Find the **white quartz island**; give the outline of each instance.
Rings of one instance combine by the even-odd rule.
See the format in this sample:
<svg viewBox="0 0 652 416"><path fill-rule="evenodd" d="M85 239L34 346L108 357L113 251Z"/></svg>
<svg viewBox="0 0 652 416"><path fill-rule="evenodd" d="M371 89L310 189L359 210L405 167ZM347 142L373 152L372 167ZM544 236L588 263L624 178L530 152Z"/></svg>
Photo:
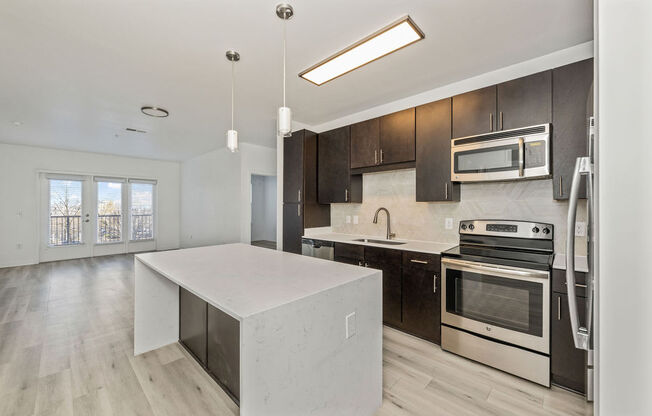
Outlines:
<svg viewBox="0 0 652 416"><path fill-rule="evenodd" d="M180 287L208 304L208 309L215 308L233 320L239 333L239 402L241 415L371 415L380 407L382 399L382 278L381 271L240 244L223 245L137 255L135 263L134 355L140 354L179 341L179 305Z"/></svg>

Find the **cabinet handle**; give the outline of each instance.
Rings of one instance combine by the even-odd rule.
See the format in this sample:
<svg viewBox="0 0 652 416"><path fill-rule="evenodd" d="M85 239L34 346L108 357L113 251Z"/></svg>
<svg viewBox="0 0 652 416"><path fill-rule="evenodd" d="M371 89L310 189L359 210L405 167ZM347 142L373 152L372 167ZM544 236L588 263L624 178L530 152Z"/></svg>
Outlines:
<svg viewBox="0 0 652 416"><path fill-rule="evenodd" d="M297 216L300 217L301 215L301 206L299 203L297 206Z"/></svg>
<svg viewBox="0 0 652 416"><path fill-rule="evenodd" d="M489 131L493 131L494 130L493 127L493 113L490 113L489 116L489 121L490 127Z"/></svg>
<svg viewBox="0 0 652 416"><path fill-rule="evenodd" d="M497 130L503 130L503 111L499 112L499 129Z"/></svg>
<svg viewBox="0 0 652 416"><path fill-rule="evenodd" d="M381 165L384 161L384 153L382 149L380 149L380 163Z"/></svg>
<svg viewBox="0 0 652 416"><path fill-rule="evenodd" d="M436 293L436 289L437 289L436 285L437 277L438 277L435 273L433 276L433 293Z"/></svg>
<svg viewBox="0 0 652 416"><path fill-rule="evenodd" d="M445 187L445 200L448 200L448 183L446 182L444 183Z"/></svg>
<svg viewBox="0 0 652 416"><path fill-rule="evenodd" d="M564 177L560 176L559 179L559 196L561 197L563 196L562 179Z"/></svg>
<svg viewBox="0 0 652 416"><path fill-rule="evenodd" d="M519 168L519 177L523 177L524 175L524 163L525 165L524 156L524 139L525 138L521 137L518 140L518 146L519 162L518 160Z"/></svg>
<svg viewBox="0 0 652 416"><path fill-rule="evenodd" d="M410 259L411 262L414 263L424 264L428 264L428 261L414 259Z"/></svg>
<svg viewBox="0 0 652 416"><path fill-rule="evenodd" d="M298 193L298 202L301 202L301 191L299 188Z"/></svg>
<svg viewBox="0 0 652 416"><path fill-rule="evenodd" d="M561 320L561 298L562 297L558 296L557 309L557 320Z"/></svg>
<svg viewBox="0 0 652 416"><path fill-rule="evenodd" d="M587 288L587 285L586 284L582 284L576 283L575 286L581 288ZM567 285L567 282L563 282L564 285Z"/></svg>
<svg viewBox="0 0 652 416"><path fill-rule="evenodd" d="M378 150L374 150L374 160L375 165L378 165Z"/></svg>
<svg viewBox="0 0 652 416"><path fill-rule="evenodd" d="M345 202L348 202L349 195L348 193L348 189L345 189Z"/></svg>

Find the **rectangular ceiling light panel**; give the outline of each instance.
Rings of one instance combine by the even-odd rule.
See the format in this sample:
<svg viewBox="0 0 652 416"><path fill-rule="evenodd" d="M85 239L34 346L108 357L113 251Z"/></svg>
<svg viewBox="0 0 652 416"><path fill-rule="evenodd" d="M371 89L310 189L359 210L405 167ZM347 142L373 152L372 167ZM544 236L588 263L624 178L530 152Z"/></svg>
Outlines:
<svg viewBox="0 0 652 416"><path fill-rule="evenodd" d="M304 71L299 74L299 76L317 85L321 85L331 80L402 48L420 40L426 37L423 33L410 18L406 16L347 48Z"/></svg>

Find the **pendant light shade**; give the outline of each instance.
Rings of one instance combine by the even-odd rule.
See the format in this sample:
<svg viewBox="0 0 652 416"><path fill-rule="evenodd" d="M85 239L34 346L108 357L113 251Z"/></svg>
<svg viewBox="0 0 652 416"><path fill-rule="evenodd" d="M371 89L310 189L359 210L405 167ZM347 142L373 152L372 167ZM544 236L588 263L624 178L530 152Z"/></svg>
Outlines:
<svg viewBox="0 0 652 416"><path fill-rule="evenodd" d="M291 121L292 123L292 113L290 108L286 106L286 23L294 14L292 6L288 4L283 3L276 6L276 13L278 17L284 21L283 24L283 106L279 107L278 112L277 127L278 125L278 135L286 137L290 136L292 132Z"/></svg>
<svg viewBox="0 0 652 416"><path fill-rule="evenodd" d="M227 148L233 153L238 152L238 134L234 127L234 84L235 86L234 72L235 62L239 61L240 57L239 53L232 50L226 51L226 56L227 60L231 61L232 65L232 77L231 116L231 129L227 131Z"/></svg>

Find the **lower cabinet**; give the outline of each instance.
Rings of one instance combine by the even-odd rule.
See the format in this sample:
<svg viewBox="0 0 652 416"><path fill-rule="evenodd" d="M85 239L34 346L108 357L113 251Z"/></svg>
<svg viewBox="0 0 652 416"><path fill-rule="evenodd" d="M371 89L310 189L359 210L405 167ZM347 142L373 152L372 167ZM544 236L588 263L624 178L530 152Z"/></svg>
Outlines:
<svg viewBox="0 0 652 416"><path fill-rule="evenodd" d="M441 343L440 329L441 321L441 301L440 256L436 255L404 252L403 256L402 287L402 330L437 344Z"/></svg>
<svg viewBox="0 0 652 416"><path fill-rule="evenodd" d="M342 243L334 243L334 260L338 262L374 268L383 271L383 323L440 345L440 325L441 321L440 300L440 255L419 253Z"/></svg>
<svg viewBox="0 0 652 416"><path fill-rule="evenodd" d="M553 290L551 302L551 378L553 383L582 393L586 393L585 366L587 357L586 352L575 348L569 314L568 297L565 284L565 270L553 270ZM586 299L583 295L583 286L585 277L585 273L576 273L577 289L576 296L581 324L585 322L585 311Z"/></svg>
<svg viewBox="0 0 652 416"><path fill-rule="evenodd" d="M209 304L187 290L179 287L179 340L202 366L235 401L239 404L240 384L240 354L239 321Z"/></svg>
<svg viewBox="0 0 652 416"><path fill-rule="evenodd" d="M187 290L180 287L179 290L179 339L184 345L195 357L201 364L206 365L207 345L206 331L207 319L206 311L207 309L207 303Z"/></svg>

